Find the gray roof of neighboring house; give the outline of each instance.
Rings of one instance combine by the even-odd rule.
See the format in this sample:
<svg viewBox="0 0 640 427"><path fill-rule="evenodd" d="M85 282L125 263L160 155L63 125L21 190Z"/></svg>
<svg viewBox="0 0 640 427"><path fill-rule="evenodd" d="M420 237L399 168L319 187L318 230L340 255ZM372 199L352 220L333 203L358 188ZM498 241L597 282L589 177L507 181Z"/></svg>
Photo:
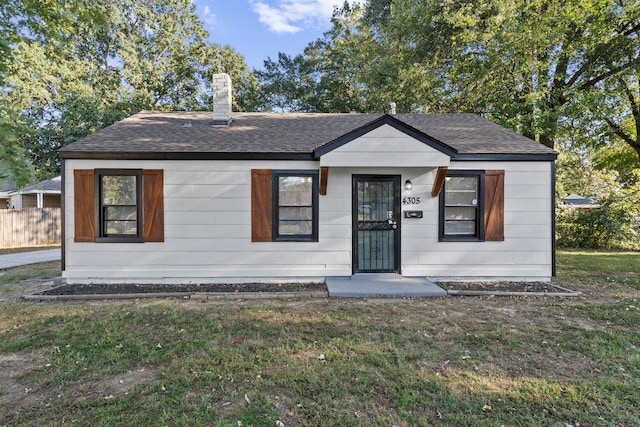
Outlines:
<svg viewBox="0 0 640 427"><path fill-rule="evenodd" d="M554 160L557 153L545 146L473 114L399 114L391 116L382 114L284 113L234 113L232 123L228 126L213 126L211 112L157 112L143 111L62 148L59 152L63 158L135 158L139 159L188 158L313 158L314 152L335 142L359 136L363 130L374 128L383 122L438 144L456 154L454 157L509 155L538 157L547 160Z"/></svg>
<svg viewBox="0 0 640 427"><path fill-rule="evenodd" d="M57 176L47 180L41 181L37 183L30 185L19 190L15 190L11 193L17 193L19 192L23 194L28 193L36 193L40 192L49 193L61 193L61 176Z"/></svg>
<svg viewBox="0 0 640 427"><path fill-rule="evenodd" d="M16 189L17 188L15 184L8 179L4 178L0 178L0 193L8 193Z"/></svg>
<svg viewBox="0 0 640 427"><path fill-rule="evenodd" d="M563 199L564 203L570 205L592 205L596 203L595 199L593 198L589 198L581 196L574 194L570 194Z"/></svg>

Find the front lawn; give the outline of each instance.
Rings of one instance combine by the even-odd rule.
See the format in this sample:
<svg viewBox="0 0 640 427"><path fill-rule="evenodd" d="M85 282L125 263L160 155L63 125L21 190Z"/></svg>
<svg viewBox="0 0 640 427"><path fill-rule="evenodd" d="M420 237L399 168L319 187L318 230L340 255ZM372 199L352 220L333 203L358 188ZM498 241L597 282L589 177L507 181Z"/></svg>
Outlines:
<svg viewBox="0 0 640 427"><path fill-rule="evenodd" d="M356 425L389 426L441 425L446 426L640 426L640 261L640 253L559 252L558 284L584 292L581 298L494 298L458 297L412 300L232 300L201 302L193 300L139 300L81 303L0 303L0 425L83 425L338 426Z"/></svg>

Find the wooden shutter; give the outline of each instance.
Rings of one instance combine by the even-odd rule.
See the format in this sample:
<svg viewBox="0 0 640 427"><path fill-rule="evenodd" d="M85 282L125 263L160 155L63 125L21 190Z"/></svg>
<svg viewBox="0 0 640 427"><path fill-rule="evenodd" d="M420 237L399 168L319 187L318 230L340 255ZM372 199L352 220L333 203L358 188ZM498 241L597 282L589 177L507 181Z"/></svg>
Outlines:
<svg viewBox="0 0 640 427"><path fill-rule="evenodd" d="M163 170L143 170L143 238L144 242L164 242L164 199Z"/></svg>
<svg viewBox="0 0 640 427"><path fill-rule="evenodd" d="M272 241L272 187L271 170L267 169L255 169L251 171L251 207L252 239L253 242L267 242Z"/></svg>
<svg viewBox="0 0 640 427"><path fill-rule="evenodd" d="M504 241L504 170L485 170L484 220L484 241Z"/></svg>
<svg viewBox="0 0 640 427"><path fill-rule="evenodd" d="M96 204L95 189L94 170L74 170L74 242L94 242L96 237Z"/></svg>

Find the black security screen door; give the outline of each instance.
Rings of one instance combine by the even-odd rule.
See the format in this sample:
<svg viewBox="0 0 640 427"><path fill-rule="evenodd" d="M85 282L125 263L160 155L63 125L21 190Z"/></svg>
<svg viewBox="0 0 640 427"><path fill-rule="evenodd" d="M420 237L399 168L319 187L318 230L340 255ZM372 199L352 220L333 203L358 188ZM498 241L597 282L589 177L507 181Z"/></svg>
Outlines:
<svg viewBox="0 0 640 427"><path fill-rule="evenodd" d="M354 252L354 273L377 272L398 272L399 261L400 223L400 176L353 176Z"/></svg>

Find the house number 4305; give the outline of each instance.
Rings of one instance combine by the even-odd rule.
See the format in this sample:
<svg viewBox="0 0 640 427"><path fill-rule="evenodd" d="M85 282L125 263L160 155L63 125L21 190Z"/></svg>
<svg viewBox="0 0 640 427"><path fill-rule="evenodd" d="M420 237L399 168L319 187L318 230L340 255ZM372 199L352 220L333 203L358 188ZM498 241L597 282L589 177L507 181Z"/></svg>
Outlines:
<svg viewBox="0 0 640 427"><path fill-rule="evenodd" d="M420 198L421 197L404 197L402 201L403 205L417 205L421 203Z"/></svg>

